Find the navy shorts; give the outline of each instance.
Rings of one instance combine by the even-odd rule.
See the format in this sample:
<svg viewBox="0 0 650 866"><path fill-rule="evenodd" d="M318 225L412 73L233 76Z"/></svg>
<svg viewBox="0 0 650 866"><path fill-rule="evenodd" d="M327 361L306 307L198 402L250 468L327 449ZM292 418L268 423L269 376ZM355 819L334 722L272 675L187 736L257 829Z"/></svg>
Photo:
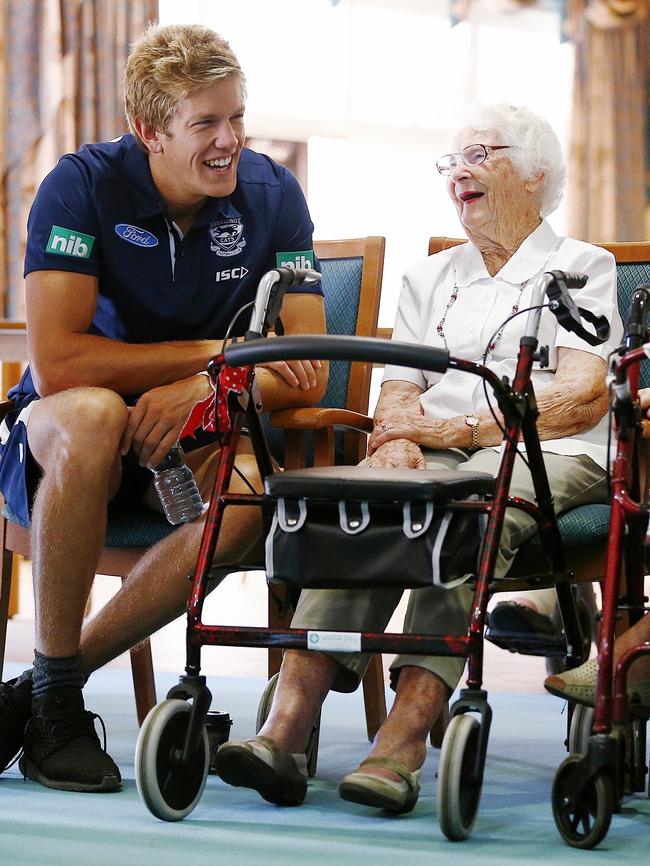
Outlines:
<svg viewBox="0 0 650 866"><path fill-rule="evenodd" d="M41 472L30 451L27 439L27 422L31 405L39 398L37 394L30 394L14 399L15 406L7 415L0 426L0 488L7 504L10 518L25 526L30 526L32 505L41 476ZM109 512L120 510L140 502L152 480L152 472L139 464L135 455L131 452L122 458L122 481L116 494L109 504Z"/></svg>
<svg viewBox="0 0 650 866"><path fill-rule="evenodd" d="M0 488L7 504L10 518L25 526L31 525L31 513L33 502L41 476L41 472L30 451L27 440L27 423L31 405L40 398L36 393L21 394L14 391L11 395L14 401L14 407L7 415L0 426ZM150 470L140 465L134 453L130 452L122 460L122 481L116 494L109 504L109 514L140 503L152 481L153 476ZM188 437L181 442L185 452L216 442L216 434L198 430L195 437Z"/></svg>
<svg viewBox="0 0 650 866"><path fill-rule="evenodd" d="M0 488L13 518L25 526L30 524L31 505L40 477L40 471L32 457L27 442L27 430L26 425L31 406L39 399L37 394L31 394L14 399L14 408L5 416L0 427Z"/></svg>

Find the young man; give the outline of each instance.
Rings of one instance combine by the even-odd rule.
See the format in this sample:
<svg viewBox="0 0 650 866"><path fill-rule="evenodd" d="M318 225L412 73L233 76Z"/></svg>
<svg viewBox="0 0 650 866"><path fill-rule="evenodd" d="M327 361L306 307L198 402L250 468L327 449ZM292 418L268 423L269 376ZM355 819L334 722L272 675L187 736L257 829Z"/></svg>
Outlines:
<svg viewBox="0 0 650 866"><path fill-rule="evenodd" d="M84 610L105 535L108 503L151 501L152 471L178 439L192 406L211 392L204 371L234 319L233 336L245 332L249 314L235 318L242 306L253 299L260 276L280 262L312 249L312 224L298 183L284 168L244 148L245 79L236 58L223 38L202 26L152 26L134 46L125 71L125 111L132 134L64 156L41 185L30 215L25 266L30 367L12 395L17 407L1 430L0 487L14 512L31 523L36 616L35 668L0 688L0 773L22 747L22 772L46 786L76 791L113 791L122 786L118 768L101 747L81 693L88 674L183 612L202 529L202 520L182 526L144 555L116 596L82 629ZM268 364L257 373L265 409L317 403L325 391L327 371L318 361ZM287 333L324 332L324 312L321 291L301 289L286 297L282 319ZM238 509L235 517L226 513L216 558L241 558L259 536L257 509ZM219 448L206 437L183 443L204 498L208 497ZM255 484L255 462L245 444L238 456L238 468Z"/></svg>

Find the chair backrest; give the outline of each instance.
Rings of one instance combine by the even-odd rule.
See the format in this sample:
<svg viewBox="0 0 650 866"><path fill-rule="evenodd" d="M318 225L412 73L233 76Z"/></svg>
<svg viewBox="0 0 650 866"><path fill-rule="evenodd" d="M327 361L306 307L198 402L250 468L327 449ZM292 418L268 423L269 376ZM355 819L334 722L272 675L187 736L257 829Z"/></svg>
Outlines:
<svg viewBox="0 0 650 866"><path fill-rule="evenodd" d="M314 248L321 265L327 329L328 334L342 335L371 336L376 335L384 259L385 241L384 237L367 237L359 239L324 241L315 241ZM330 365L330 371L327 391L320 405L326 407L344 407L353 411L367 413L372 369L370 364L333 361Z"/></svg>
<svg viewBox="0 0 650 866"><path fill-rule="evenodd" d="M458 238L438 236L434 236L429 238L428 255L432 255L442 251L466 242L467 238Z"/></svg>
<svg viewBox="0 0 650 866"><path fill-rule="evenodd" d="M315 241L314 249L321 266L327 333L337 335L376 336L385 247L385 239L380 236L367 238ZM372 364L360 362L332 361L329 366L328 388L319 406L325 408L343 408L363 414L368 412ZM354 463L363 457L359 434L335 431L334 457L335 463ZM287 458L284 453L285 435L281 429L271 427L267 424L264 429L272 451L281 464L287 465ZM312 461L311 433L305 436L305 458L309 466Z"/></svg>
<svg viewBox="0 0 650 866"><path fill-rule="evenodd" d="M631 298L634 289L640 285L650 285L650 242L623 242L621 243L604 243L595 245L608 250L614 255L616 261L617 279L617 301L619 312L624 324L628 319ZM442 237L430 237L429 242L429 256L465 242L465 239ZM650 387L650 364L641 364L640 371L640 387Z"/></svg>
<svg viewBox="0 0 650 866"><path fill-rule="evenodd" d="M619 312L625 326L629 314L631 297L635 288L641 285L650 285L650 242L625 242L623 243L604 243L599 245L608 250L614 255L617 265L617 296ZM640 364L640 387L650 387L650 364Z"/></svg>

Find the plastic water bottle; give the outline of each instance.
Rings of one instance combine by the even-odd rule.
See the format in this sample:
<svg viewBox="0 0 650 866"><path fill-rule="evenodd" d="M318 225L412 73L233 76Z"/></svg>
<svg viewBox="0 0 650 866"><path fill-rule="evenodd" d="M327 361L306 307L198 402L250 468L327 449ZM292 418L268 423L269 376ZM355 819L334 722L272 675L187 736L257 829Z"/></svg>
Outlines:
<svg viewBox="0 0 650 866"><path fill-rule="evenodd" d="M202 514L204 506L201 495L191 470L185 463L183 450L179 443L175 444L154 471L154 484L162 503L165 515L169 522L174 525L191 522Z"/></svg>

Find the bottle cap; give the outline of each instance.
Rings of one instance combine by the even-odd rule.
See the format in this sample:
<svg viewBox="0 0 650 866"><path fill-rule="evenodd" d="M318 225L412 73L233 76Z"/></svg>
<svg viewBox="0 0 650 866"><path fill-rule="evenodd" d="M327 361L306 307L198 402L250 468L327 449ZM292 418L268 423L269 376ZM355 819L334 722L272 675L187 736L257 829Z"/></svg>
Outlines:
<svg viewBox="0 0 650 866"><path fill-rule="evenodd" d="M156 472L183 466L184 462L184 453L182 448L179 443L176 443L169 451L162 460L155 468Z"/></svg>

